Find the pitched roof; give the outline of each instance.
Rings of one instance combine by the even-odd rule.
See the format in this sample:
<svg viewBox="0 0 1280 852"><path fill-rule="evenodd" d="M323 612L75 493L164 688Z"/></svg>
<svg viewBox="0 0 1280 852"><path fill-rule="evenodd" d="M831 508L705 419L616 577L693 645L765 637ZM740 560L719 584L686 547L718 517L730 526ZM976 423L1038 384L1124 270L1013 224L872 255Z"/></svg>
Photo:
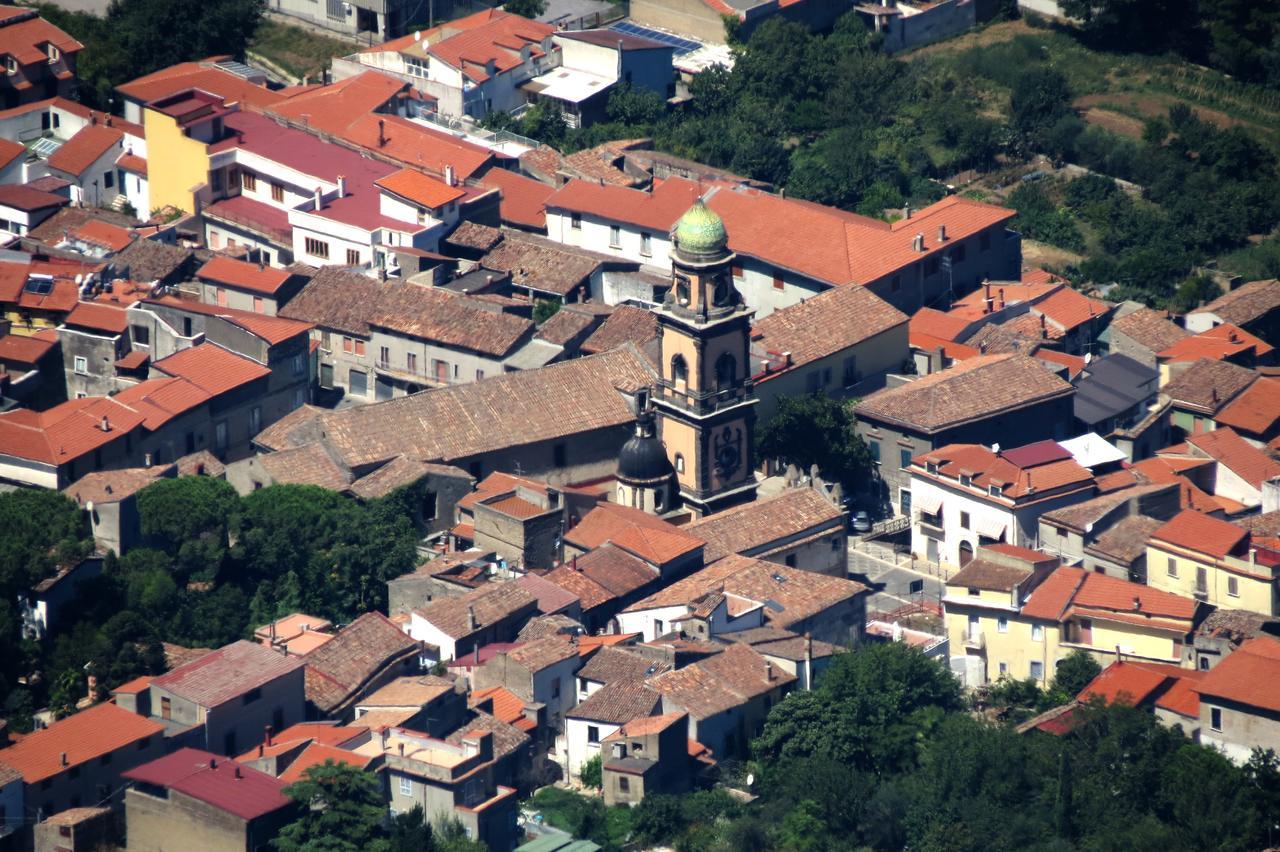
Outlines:
<svg viewBox="0 0 1280 852"><path fill-rule="evenodd" d="M981 444L951 444L923 454L913 461L917 465L932 463L937 465L937 475L959 480L963 476L969 476L973 484L984 489L994 486L1000 487L1004 496L1014 499L1029 497L1064 488L1078 489L1092 484L1093 474L1077 462L1055 442L1039 442L1035 444L994 452ZM913 475L922 475L917 469Z"/></svg>
<svg viewBox="0 0 1280 852"><path fill-rule="evenodd" d="M1064 526L1082 532L1111 513L1114 509L1132 499L1163 492L1169 488L1168 484L1160 483L1147 483L1102 493L1097 496L1085 501L1053 509L1040 516L1045 522Z"/></svg>
<svg viewBox="0 0 1280 852"><path fill-rule="evenodd" d="M993 591L1012 591L1015 587L1032 574L1032 565L1016 564L984 558L980 553L945 583L949 586L962 587Z"/></svg>
<svg viewBox="0 0 1280 852"><path fill-rule="evenodd" d="M1033 591L1022 608L1022 614L1028 617L1053 621L1059 621L1071 606L1087 609L1097 618L1132 616L1148 623L1172 626L1183 621L1189 623L1195 614L1197 604L1194 600L1152 588L1143 584L1129 582L1094 572L1087 572L1079 568L1059 567Z"/></svg>
<svg viewBox="0 0 1280 852"><path fill-rule="evenodd" d="M579 311L566 310L562 308L538 327L536 337L554 344L565 346L595 326L597 321L596 317Z"/></svg>
<svg viewBox="0 0 1280 852"><path fill-rule="evenodd" d="M671 666L666 662L648 658L636 652L620 647L600 647L578 671L576 676L580 679L606 684L617 682L637 682L654 675L670 670Z"/></svg>
<svg viewBox="0 0 1280 852"><path fill-rule="evenodd" d="M306 698L323 712L328 712L350 700L374 677L395 663L417 653L418 643L381 613L369 612L360 616L336 634L334 638L308 653L302 659L306 666Z"/></svg>
<svg viewBox="0 0 1280 852"><path fill-rule="evenodd" d="M1258 373L1230 362L1201 359L1173 378L1162 388L1162 392L1175 402L1201 409L1210 413L1215 413L1236 397L1256 380Z"/></svg>
<svg viewBox="0 0 1280 852"><path fill-rule="evenodd" d="M1222 427L1211 431L1187 435L1186 442L1231 471L1255 488L1261 488L1263 482L1280 475L1280 463L1251 444L1229 427Z"/></svg>
<svg viewBox="0 0 1280 852"><path fill-rule="evenodd" d="M253 768L213 754L192 748L182 748L175 752L122 773L124 778L166 788L197 799L214 808L244 820L251 820L291 806L293 802L282 792L286 782Z"/></svg>
<svg viewBox="0 0 1280 852"><path fill-rule="evenodd" d="M604 321L581 345L581 349L584 353L593 354L616 348L629 342L639 346L643 346L658 336L657 317L655 313L646 309L628 305L619 305Z"/></svg>
<svg viewBox="0 0 1280 852"><path fill-rule="evenodd" d="M33 366L47 355L52 350L57 347L58 343L56 339L52 340L11 334L0 336L0 371L5 367Z"/></svg>
<svg viewBox="0 0 1280 852"><path fill-rule="evenodd" d="M370 334L368 319L371 306L376 306L387 285L368 277L339 267L327 266L319 269L309 282L279 310L280 316L314 324L318 326L368 338Z"/></svg>
<svg viewBox="0 0 1280 852"><path fill-rule="evenodd" d="M120 129L100 124L91 124L82 128L66 142L50 155L47 162L50 167L78 177L112 149L121 145L124 135ZM0 36L5 31L0 27Z"/></svg>
<svg viewBox="0 0 1280 852"><path fill-rule="evenodd" d="M184 378L208 393L215 396L270 375L270 368L226 350L215 344L206 342L181 351L153 363L152 368L170 376Z"/></svg>
<svg viewBox="0 0 1280 852"><path fill-rule="evenodd" d="M907 315L862 287L841 287L821 293L808 300L776 311L754 323L751 334L754 343L770 353L790 352L792 369L817 361L907 323ZM778 371L769 370L760 380L765 380L786 369Z"/></svg>
<svg viewBox="0 0 1280 852"><path fill-rule="evenodd" d="M439 631L454 639L461 639L515 614L526 608L536 608L536 598L522 587L512 583L491 583L457 596L437 599L415 612ZM470 614L474 614L476 627L471 629L468 625Z"/></svg>
<svg viewBox="0 0 1280 852"><path fill-rule="evenodd" d="M168 279L177 274L191 261L193 255L190 250L174 245L169 245L153 239L138 239L114 256L110 262L110 267L121 277L126 277L136 282L147 283Z"/></svg>
<svg viewBox="0 0 1280 852"><path fill-rule="evenodd" d="M351 750L318 742L311 742L293 760L279 776L278 781L285 786L302 780L305 774L311 767L330 762L346 764L362 769L368 768L375 758L362 755Z"/></svg>
<svg viewBox="0 0 1280 852"><path fill-rule="evenodd" d="M547 580L578 596L584 610L590 610L638 590L659 579L659 572L645 561L610 543L606 543L567 563L560 565L545 576Z"/></svg>
<svg viewBox="0 0 1280 852"><path fill-rule="evenodd" d="M644 511L604 501L592 509L565 536L565 541L585 550L593 550L609 542L619 544L632 553L656 564L662 564L692 552L704 546L704 539Z"/></svg>
<svg viewBox="0 0 1280 852"><path fill-rule="evenodd" d="M1261 636L1245 642L1207 673L1194 689L1205 698L1224 698L1233 702L1274 712L1280 711L1280 690L1275 689L1280 674L1280 639L1268 636Z"/></svg>
<svg viewBox="0 0 1280 852"><path fill-rule="evenodd" d="M354 476L325 442L318 442L297 448L262 454L257 457L257 461L276 484L312 485L340 492L347 491Z"/></svg>
<svg viewBox="0 0 1280 852"><path fill-rule="evenodd" d="M497 9L487 9L422 32L408 35L364 50L363 52L396 52L419 56L429 54L464 72L465 76L476 82L487 80L486 63L493 62L497 74L522 65L521 48L529 46L534 56L542 56L541 42L555 31L554 27Z"/></svg>
<svg viewBox="0 0 1280 852"><path fill-rule="evenodd" d="M661 695L649 687L645 681L619 680L602 686L566 713L567 718L608 723L621 725L636 718L650 716L660 707Z"/></svg>
<svg viewBox="0 0 1280 852"><path fill-rule="evenodd" d="M384 286L377 303L366 306L369 312L366 316L368 324L449 347L464 349L497 358L505 357L523 340L530 336L534 328L532 321L512 314L496 311L474 300L442 288L438 289L411 284Z"/></svg>
<svg viewBox="0 0 1280 852"><path fill-rule="evenodd" d="M64 493L82 506L92 503L103 504L121 501L131 496L161 478L173 474L174 470L173 465L157 465L150 467L108 470L91 472L64 489Z"/></svg>
<svg viewBox="0 0 1280 852"><path fill-rule="evenodd" d="M544 231L546 225L544 204L555 191L554 187L507 169L491 168L480 178L482 186L497 188L501 194L499 213L502 222Z"/></svg>
<svg viewBox="0 0 1280 852"><path fill-rule="evenodd" d="M558 663L577 658L579 654L576 644L569 636L561 634L525 642L506 652L507 658L531 672L536 673Z"/></svg>
<svg viewBox="0 0 1280 852"><path fill-rule="evenodd" d="M792 488L774 496L738 506L703 518L681 528L685 534L703 539L708 542L703 557L709 563L733 553L744 553L783 543L786 539L819 529L829 533L843 527L844 511L811 488Z"/></svg>
<svg viewBox="0 0 1280 852"><path fill-rule="evenodd" d="M0 414L0 454L56 465L65 464L115 440L141 426L146 416L115 397L86 397L68 401L39 413L26 409L16 409ZM110 426L107 431L102 430L103 417Z"/></svg>
<svg viewBox="0 0 1280 852"><path fill-rule="evenodd" d="M219 65L229 57L210 57L203 60L176 64L117 86L116 90L127 98L143 103L148 103L191 89L207 92L228 101L240 102L252 107L265 107L285 99L280 94L246 79Z"/></svg>
<svg viewBox="0 0 1280 852"><path fill-rule="evenodd" d="M1071 385L1053 374L1033 358L1016 354L1001 354L976 357L897 387L880 391L862 400L854 409L858 417L882 420L927 432L935 432L964 423L1006 413L1034 404L1074 393Z"/></svg>
<svg viewBox="0 0 1280 852"><path fill-rule="evenodd" d="M473 691L469 698L469 705L474 708L487 704L492 710L493 717L526 733L536 728L536 722L525 717L525 701L504 686L495 686L486 689Z"/></svg>
<svg viewBox="0 0 1280 852"><path fill-rule="evenodd" d="M1108 666L1083 689L1077 698L1082 702L1096 697L1108 703L1120 702L1138 706L1151 701L1155 706L1173 711L1190 718L1198 718L1199 702L1195 689L1207 672L1184 668L1174 665L1131 660L1118 660Z"/></svg>
<svg viewBox="0 0 1280 852"><path fill-rule="evenodd" d="M60 207L68 203L68 199L60 195L43 191L26 186L9 184L0 186L0 205L28 212L35 211L51 207Z"/></svg>
<svg viewBox="0 0 1280 852"><path fill-rule="evenodd" d="M1268 377L1264 377L1257 380L1217 413L1214 419L1219 426L1230 426L1238 430L1261 436L1268 434L1280 419L1280 379Z"/></svg>
<svg viewBox="0 0 1280 852"><path fill-rule="evenodd" d="M648 681L651 687L695 719L702 720L741 705L753 698L795 681L795 676L770 663L750 645L735 643L726 647L724 651L680 669L655 676Z"/></svg>
<svg viewBox="0 0 1280 852"><path fill-rule="evenodd" d="M116 334L124 333L128 325L128 315L122 307L105 303L80 301L64 319L64 325Z"/></svg>
<svg viewBox="0 0 1280 852"><path fill-rule="evenodd" d="M452 681L432 675L422 675L396 678L359 700L359 706L367 707L425 706L439 697L454 692L454 685Z"/></svg>
<svg viewBox="0 0 1280 852"><path fill-rule="evenodd" d="M1111 321L1110 327L1113 331L1122 333L1153 353L1161 352L1183 339L1190 336L1190 332L1172 322L1166 314L1144 306L1125 314L1118 316Z"/></svg>
<svg viewBox="0 0 1280 852"><path fill-rule="evenodd" d="M264 295L274 295L293 277L289 271L270 267L263 267L223 255L216 255L197 271L196 276L201 279Z"/></svg>
<svg viewBox="0 0 1280 852"><path fill-rule="evenodd" d="M522 587L536 598L538 609L541 613L557 613L572 606L579 601L577 596L541 576L531 573L527 573L512 582Z"/></svg>
<svg viewBox="0 0 1280 852"><path fill-rule="evenodd" d="M526 728L521 722L517 721L513 724L484 712L472 710L470 716L452 733L444 740L454 745L461 745L464 738L473 732L486 732L492 735L493 754L496 761L525 748L530 743L531 737L525 732Z"/></svg>
<svg viewBox="0 0 1280 852"><path fill-rule="evenodd" d="M375 180L377 186L410 202L429 209L438 209L465 196L464 191L427 175L417 170L405 168Z"/></svg>
<svg viewBox="0 0 1280 852"><path fill-rule="evenodd" d="M45 44L52 44L65 54L75 54L84 46L58 27L38 15L37 11L8 6L4 10L4 24L0 29L0 53L12 56L23 66L50 61Z"/></svg>
<svg viewBox="0 0 1280 852"><path fill-rule="evenodd" d="M374 471L354 481L350 488L351 492L359 497L368 500L382 497L401 487L413 484L425 476L435 475L472 481L471 476L465 471L453 466L421 462L400 456L379 467Z"/></svg>
<svg viewBox="0 0 1280 852"><path fill-rule="evenodd" d="M546 238L530 234L504 231L500 242L490 248L480 261L483 267L510 273L513 286L558 296L566 296L589 279L594 272L606 263L619 263L614 258L554 242ZM456 237L462 231L462 239L476 240L481 235L470 230L463 232L465 225L454 232Z"/></svg>
<svg viewBox="0 0 1280 852"><path fill-rule="evenodd" d="M1210 313L1216 315L1220 320L1238 325L1245 325L1280 307L1280 280L1268 279L1249 282L1225 294L1192 312L1193 313Z"/></svg>
<svg viewBox="0 0 1280 852"><path fill-rule="evenodd" d="M634 422L634 414L616 388L644 386L653 382L653 371L645 358L631 348L626 348L533 370L523 370L465 384L446 387L352 409L317 414L315 424L340 451L346 464L357 467L402 455L424 461L450 461L510 447L543 442ZM257 442L273 449L317 439L316 428L300 429L296 419L283 428L270 427L258 436Z"/></svg>
<svg viewBox="0 0 1280 852"><path fill-rule="evenodd" d="M1148 541L1163 524L1162 520L1139 514L1122 518L1110 527L1085 548L1087 552L1109 557L1123 564L1131 565L1139 558L1144 555Z"/></svg>
<svg viewBox="0 0 1280 852"><path fill-rule="evenodd" d="M27 735L3 751L2 762L21 773L25 784L34 784L56 775L70 767L81 765L163 731L163 725L110 703L101 703L83 710ZM64 753L68 762L63 766L61 757Z"/></svg>
<svg viewBox="0 0 1280 852"><path fill-rule="evenodd" d="M1187 508L1164 524L1151 537L1152 542L1164 542L1196 552L1208 554L1220 558L1229 554L1249 535L1248 531L1236 525Z"/></svg>
<svg viewBox="0 0 1280 852"><path fill-rule="evenodd" d="M1194 362L1202 358L1220 360L1237 357L1249 352L1259 358L1273 349L1260 339L1231 324L1223 324L1179 341L1157 354L1157 358L1164 363Z"/></svg>
<svg viewBox="0 0 1280 852"><path fill-rule="evenodd" d="M216 707L301 668L303 663L301 658L287 657L264 646L243 640L238 641L211 652L156 678L152 683L152 687L165 690L205 708Z"/></svg>

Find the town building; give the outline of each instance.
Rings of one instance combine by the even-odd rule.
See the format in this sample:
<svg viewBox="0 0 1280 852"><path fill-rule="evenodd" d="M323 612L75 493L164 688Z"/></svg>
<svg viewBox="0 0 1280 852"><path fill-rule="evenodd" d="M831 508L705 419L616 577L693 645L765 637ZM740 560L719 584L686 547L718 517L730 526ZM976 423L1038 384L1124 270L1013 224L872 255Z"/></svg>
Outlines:
<svg viewBox="0 0 1280 852"><path fill-rule="evenodd" d="M87 513L96 547L103 553L110 551L121 556L143 540L136 498L137 493L160 479L177 477L177 465L169 464L90 473L65 489L64 493Z"/></svg>
<svg viewBox="0 0 1280 852"><path fill-rule="evenodd" d="M216 255L196 271L196 279L200 285L200 299L204 304L274 316L306 283L306 277L282 269L266 268L264 264L254 264L224 255Z"/></svg>
<svg viewBox="0 0 1280 852"><path fill-rule="evenodd" d="M565 713L576 703L575 674L582 663L576 638L560 634L525 642L508 650L500 651L476 670L472 677L472 689L478 691L501 686L528 704L542 705L545 714L538 721L555 729L562 727Z"/></svg>
<svg viewBox="0 0 1280 852"><path fill-rule="evenodd" d="M1184 649L1183 665L1202 671L1207 671L1225 659L1245 642L1263 635L1280 636L1280 617L1244 610L1224 609L1220 608L1211 613L1198 625L1191 645Z"/></svg>
<svg viewBox="0 0 1280 852"><path fill-rule="evenodd" d="M0 91L0 103L5 110L35 101L56 97L71 97L76 92L76 59L83 46L68 34L39 16L38 11L15 6L4 9L0 16L0 36L7 73Z"/></svg>
<svg viewBox="0 0 1280 852"><path fill-rule="evenodd" d="M124 797L129 847L163 852L193 848L231 852L256 849L270 843L282 827L295 818L296 806L283 792L285 783L263 772L209 752L186 747L123 773L130 784Z"/></svg>
<svg viewBox="0 0 1280 852"><path fill-rule="evenodd" d="M614 29L593 29L589 30L563 30L551 36L557 65L528 80L521 88L531 104L547 106L558 111L568 127L581 128L606 119L608 102L613 92L625 87L632 90L657 94L665 101L676 96L675 74L673 68L673 47L668 43Z"/></svg>
<svg viewBox="0 0 1280 852"><path fill-rule="evenodd" d="M482 646L495 642L503 642L513 640L519 630L537 611L537 600L534 595L514 583L491 583L461 595L439 599L411 612L406 632L416 641L423 643L422 655L424 660L431 662L458 660L478 652Z"/></svg>
<svg viewBox="0 0 1280 852"><path fill-rule="evenodd" d="M606 752L602 765L603 796L607 806L638 804L646 795L678 795L691 789L700 771L714 765L709 749L689 738L687 713L671 713L630 721L607 737L602 744Z"/></svg>
<svg viewBox="0 0 1280 852"><path fill-rule="evenodd" d="M1079 565L1088 570L1098 570L1111 576L1135 582L1146 582L1146 540L1153 531L1181 510L1178 484L1169 482L1138 485L1101 494L1081 502L1047 511L1040 515L1036 540L1037 548L1060 558L1065 565Z"/></svg>
<svg viewBox="0 0 1280 852"><path fill-rule="evenodd" d="M1027 442L1068 437L1075 388L1032 358L1014 353L973 357L947 369L878 392L860 401L855 407L858 433L869 447L885 499L897 514L912 515L911 460L948 445L961 443L995 445L1012 433Z"/></svg>
<svg viewBox="0 0 1280 852"><path fill-rule="evenodd" d="M1175 438L1216 428L1217 416L1257 380L1259 374L1252 370L1229 362L1203 359L1191 364L1161 387L1161 393L1170 399L1170 426Z"/></svg>
<svg viewBox="0 0 1280 852"><path fill-rule="evenodd" d="M1280 672L1280 638L1266 636L1249 640L1208 672L1193 687L1200 697L1200 742L1219 749L1238 766L1248 761L1256 748L1275 749L1280 745L1280 705L1274 685Z"/></svg>
<svg viewBox="0 0 1280 852"><path fill-rule="evenodd" d="M53 574L37 581L25 595L18 598L22 621L22 633L25 638L37 640L43 639L70 623L78 607L78 599L85 586L101 575L104 559L102 554L92 553L80 559L58 566Z"/></svg>
<svg viewBox="0 0 1280 852"><path fill-rule="evenodd" d="M1194 740L1199 740L1200 732L1199 695L1196 690L1205 673L1168 664L1126 659L1118 659L1109 665L1082 690L1078 697L1081 702L1100 700L1107 704L1118 703L1150 709L1159 723L1171 727L1180 726L1184 734Z"/></svg>
<svg viewBox="0 0 1280 852"><path fill-rule="evenodd" d="M1186 325L1190 332L1199 333L1225 323L1230 323L1268 341L1280 340L1280 282L1276 278L1245 283L1187 314Z"/></svg>
<svg viewBox="0 0 1280 852"><path fill-rule="evenodd" d="M814 481L808 485L790 487L780 493L698 520L683 527L684 532L707 541L703 559L709 565L731 554L739 554L806 571L842 578L846 576L848 564L846 516L844 510L820 482Z"/></svg>
<svg viewBox="0 0 1280 852"><path fill-rule="evenodd" d="M353 724L367 723L371 719L384 718L393 712L399 719L396 724L425 732L433 736L444 736L462 724L467 705L466 697L453 681L432 675L398 676L356 702Z"/></svg>
<svg viewBox="0 0 1280 852"><path fill-rule="evenodd" d="M1054 441L1043 441L1015 448L993 450L978 444L951 444L913 458L910 466L912 505L911 545L913 556L943 565L965 567L980 547L1002 543L1029 548L1038 545L1038 524L1041 514L1088 500L1097 491L1092 473L1077 463L1068 451Z"/></svg>
<svg viewBox="0 0 1280 852"><path fill-rule="evenodd" d="M308 653L334 637L334 625L329 620L303 613L295 612L254 629L254 638L264 646L278 650L288 656L301 656Z"/></svg>
<svg viewBox="0 0 1280 852"><path fill-rule="evenodd" d="M1145 419L1157 401L1159 376L1156 370L1122 354L1112 354L1102 357L1091 358L1071 382L1077 390L1073 402L1077 430L1109 437L1115 432L1130 429Z"/></svg>
<svg viewBox="0 0 1280 852"><path fill-rule="evenodd" d="M660 663L649 662L640 678L629 677L606 683L582 700L566 714L563 754L567 776L575 778L579 776L583 764L598 756L604 759L603 740L633 720L659 715L662 702L661 695L649 687L644 679L664 671Z"/></svg>
<svg viewBox="0 0 1280 852"><path fill-rule="evenodd" d="M1214 431L1188 435L1183 443L1158 451L1158 457L1172 464L1194 465L1198 463L1207 468L1206 489L1218 499L1232 501L1246 509L1260 508L1263 502L1263 492L1268 483L1280 477L1280 463L1235 432L1231 427L1220 424Z"/></svg>
<svg viewBox="0 0 1280 852"><path fill-rule="evenodd" d="M322 6L309 0L281 0L274 9L277 13L298 19L313 27L330 30L343 36L356 38L362 42L383 40L401 35L416 18L418 11L408 0L387 0L380 2L373 0L358 0L348 3L333 0Z"/></svg>
<svg viewBox="0 0 1280 852"><path fill-rule="evenodd" d="M394 679L414 674L419 670L420 645L380 612L366 612L337 632L332 639L323 643L302 657L305 668L305 690L309 716L346 720L352 716L355 706L367 695Z"/></svg>
<svg viewBox="0 0 1280 852"><path fill-rule="evenodd" d="M1181 512L1153 533L1147 544L1147 583L1153 587L1200 600L1212 606L1230 609L1244 609L1269 615L1280 615L1280 540L1258 536L1243 527L1187 509Z"/></svg>
<svg viewBox="0 0 1280 852"><path fill-rule="evenodd" d="M1123 355L1152 368L1157 366L1157 354L1192 334L1172 321L1167 312L1157 311L1134 302L1124 302L1117 308L1108 326L1099 337L1107 346L1110 353Z"/></svg>

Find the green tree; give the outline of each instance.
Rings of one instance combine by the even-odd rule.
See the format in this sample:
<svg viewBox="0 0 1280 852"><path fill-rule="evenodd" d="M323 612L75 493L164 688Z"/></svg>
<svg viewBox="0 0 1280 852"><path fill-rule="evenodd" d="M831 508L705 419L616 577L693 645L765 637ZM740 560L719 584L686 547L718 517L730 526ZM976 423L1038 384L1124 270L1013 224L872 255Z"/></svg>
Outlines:
<svg viewBox="0 0 1280 852"><path fill-rule="evenodd" d="M1179 284L1171 301L1171 305L1174 309L1185 313L1193 310L1203 303L1213 300L1222 294L1222 289L1210 278L1204 275L1190 276Z"/></svg>
<svg viewBox="0 0 1280 852"><path fill-rule="evenodd" d="M1049 132L1059 120L1070 113L1071 94L1065 77L1058 71L1046 68L1034 68L1020 75L1013 88L1010 101L1010 115L1013 127L1032 145L1042 145L1047 138Z"/></svg>
<svg viewBox="0 0 1280 852"><path fill-rule="evenodd" d="M161 478L138 493L137 498L141 530L150 543L173 559L183 578L195 577L204 581L216 578L228 554L228 530L240 505L240 499L234 488L223 480L211 477L191 476L171 479Z"/></svg>
<svg viewBox="0 0 1280 852"><path fill-rule="evenodd" d="M602 757L598 754L593 757L582 764L579 772L579 779L584 786L590 787L598 790L602 788L603 784L602 773Z"/></svg>
<svg viewBox="0 0 1280 852"><path fill-rule="evenodd" d="M530 19L536 19L546 11L547 4L546 0L508 0L503 5L503 9L509 13Z"/></svg>
<svg viewBox="0 0 1280 852"><path fill-rule="evenodd" d="M533 313L533 319L535 323L540 325L559 312L562 306L560 300L550 299L536 299L534 304Z"/></svg>
<svg viewBox="0 0 1280 852"><path fill-rule="evenodd" d="M870 452L855 430L851 403L820 394L800 397L783 397L779 399L776 414L760 429L759 450L763 457L780 459L807 472L815 463L824 477L840 482L848 489L865 490L869 483L871 464Z"/></svg>
<svg viewBox="0 0 1280 852"><path fill-rule="evenodd" d="M1096 677L1101 673L1102 668L1093 656L1082 650L1076 649L1058 663L1049 691L1059 696L1061 702L1072 700Z"/></svg>
<svg viewBox="0 0 1280 852"><path fill-rule="evenodd" d="M388 852L391 844L382 826L385 805L377 777L351 765L327 760L322 764L307 768L302 780L286 787L284 792L298 805L298 816L281 830L272 843L277 852Z"/></svg>

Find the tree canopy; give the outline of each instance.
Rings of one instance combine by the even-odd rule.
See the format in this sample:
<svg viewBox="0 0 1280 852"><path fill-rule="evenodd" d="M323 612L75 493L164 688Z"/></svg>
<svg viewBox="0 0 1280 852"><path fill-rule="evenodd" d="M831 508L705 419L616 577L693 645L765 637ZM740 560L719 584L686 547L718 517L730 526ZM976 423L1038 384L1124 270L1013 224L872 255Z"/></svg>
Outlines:
<svg viewBox="0 0 1280 852"><path fill-rule="evenodd" d="M871 458L866 445L855 431L851 402L819 394L796 397L780 397L775 415L764 424L759 433L759 452L762 457L781 459L807 472L815 463L824 477L842 483L846 489L863 490L868 482Z"/></svg>

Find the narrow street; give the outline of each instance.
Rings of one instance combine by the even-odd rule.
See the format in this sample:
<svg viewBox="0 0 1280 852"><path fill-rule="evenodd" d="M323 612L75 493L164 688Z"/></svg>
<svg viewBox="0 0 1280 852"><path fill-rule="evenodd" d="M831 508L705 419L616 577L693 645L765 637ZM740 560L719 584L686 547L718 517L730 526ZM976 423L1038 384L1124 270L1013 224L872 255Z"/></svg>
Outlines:
<svg viewBox="0 0 1280 852"><path fill-rule="evenodd" d="M876 590L868 604L868 612L893 610L907 604L939 601L944 591L944 585L936 565L914 561L909 554L895 553L891 545L877 541L864 541L852 536L849 541L849 573L852 578L866 583Z"/></svg>

